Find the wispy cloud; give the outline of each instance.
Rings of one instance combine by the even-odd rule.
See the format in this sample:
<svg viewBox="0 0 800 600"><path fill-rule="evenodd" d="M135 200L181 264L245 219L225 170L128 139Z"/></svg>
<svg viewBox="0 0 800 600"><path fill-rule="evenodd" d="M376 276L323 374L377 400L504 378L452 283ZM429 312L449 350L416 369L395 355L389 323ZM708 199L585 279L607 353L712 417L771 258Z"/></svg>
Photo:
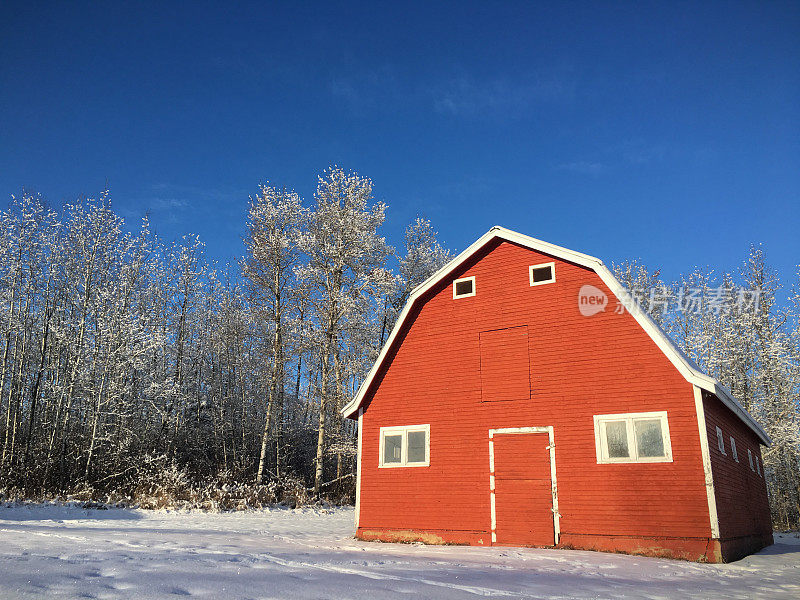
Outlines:
<svg viewBox="0 0 800 600"><path fill-rule="evenodd" d="M607 154L617 156L626 163L632 165L641 165L661 160L666 156L667 148L662 144L653 144L641 139L629 139L610 146L607 150Z"/></svg>
<svg viewBox="0 0 800 600"><path fill-rule="evenodd" d="M358 72L352 72L335 76L329 81L329 91L333 97L345 103L352 109L357 110L365 108L370 108L384 104L388 100L396 100L400 87L398 79L391 67L387 65L376 69L363 70Z"/></svg>
<svg viewBox="0 0 800 600"><path fill-rule="evenodd" d="M463 117L471 117L481 115L516 117L530 115L542 104L572 100L575 93L575 80L562 76L529 75L515 79L501 77L485 80L464 76L450 79L433 89L433 104L437 111Z"/></svg>
<svg viewBox="0 0 800 600"><path fill-rule="evenodd" d="M642 139L628 139L608 144L604 147L598 148L592 153L593 157L564 162L554 165L554 169L584 175L597 176L612 170L622 168L636 168L661 161L673 154L667 146L661 143L651 143Z"/></svg>
<svg viewBox="0 0 800 600"><path fill-rule="evenodd" d="M400 76L390 64L378 68L337 74L329 80L328 91L334 99L344 102L352 109L384 109L395 110L398 105L411 106L461 118L486 117L514 118L532 115L543 105L571 101L576 93L576 82L569 72L555 71L551 73L526 74L518 77L498 76L484 79L465 73L463 69L451 68L409 81Z"/></svg>
<svg viewBox="0 0 800 600"><path fill-rule="evenodd" d="M478 197L482 199L495 190L503 182L500 179L482 176L477 176L473 175L465 177L442 182L434 187L434 191L443 197L450 198Z"/></svg>
<svg viewBox="0 0 800 600"><path fill-rule="evenodd" d="M607 171L609 167L605 164L599 162L579 161L569 162L556 165L556 170L562 170L585 175L598 175Z"/></svg>
<svg viewBox="0 0 800 600"><path fill-rule="evenodd" d="M127 202L122 211L127 219L138 218L147 213L157 217L159 222L175 223L183 219L190 213L204 213L213 211L217 214L230 215L237 214L246 203L248 196L248 190L207 188L166 183L157 183L148 187L145 192Z"/></svg>
<svg viewBox="0 0 800 600"><path fill-rule="evenodd" d="M187 208L189 204L188 200L183 198L167 197L154 197L149 201L150 207L154 210L177 210Z"/></svg>
<svg viewBox="0 0 800 600"><path fill-rule="evenodd" d="M353 104L361 104L364 100L364 94L358 90L354 82L345 78L335 78L330 83L330 91L332 95L343 100L348 103Z"/></svg>

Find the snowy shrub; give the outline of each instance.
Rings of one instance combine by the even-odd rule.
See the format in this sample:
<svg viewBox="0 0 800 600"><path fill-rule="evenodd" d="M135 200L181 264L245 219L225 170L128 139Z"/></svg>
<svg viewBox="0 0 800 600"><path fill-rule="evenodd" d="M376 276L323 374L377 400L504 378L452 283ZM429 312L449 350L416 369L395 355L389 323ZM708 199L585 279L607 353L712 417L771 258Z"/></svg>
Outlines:
<svg viewBox="0 0 800 600"><path fill-rule="evenodd" d="M71 499L79 501L92 501L98 499L99 493L90 485L86 483L81 483L67 496Z"/></svg>
<svg viewBox="0 0 800 600"><path fill-rule="evenodd" d="M273 484L283 503L290 507L294 508L311 504L316 500L311 491L305 485L303 480L294 475L287 475L274 481Z"/></svg>
<svg viewBox="0 0 800 600"><path fill-rule="evenodd" d="M164 457L158 457L150 462L142 474L139 483L134 492L133 500L142 508L156 509L173 508L192 508L197 498L197 492L193 490L189 476L173 462L165 463Z"/></svg>

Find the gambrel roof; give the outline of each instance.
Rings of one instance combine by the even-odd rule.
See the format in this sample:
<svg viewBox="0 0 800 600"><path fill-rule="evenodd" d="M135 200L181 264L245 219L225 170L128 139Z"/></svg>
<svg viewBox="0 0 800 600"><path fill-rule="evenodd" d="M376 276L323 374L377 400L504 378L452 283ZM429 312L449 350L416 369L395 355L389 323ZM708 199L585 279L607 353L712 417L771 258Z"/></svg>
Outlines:
<svg viewBox="0 0 800 600"><path fill-rule="evenodd" d="M599 259L518 233L496 225L460 254L413 290L378 357L355 396L341 411L344 417L352 417L361 406L375 378L388 354L398 334L416 303L431 289L493 240L504 240L590 269L595 272L624 306L634 306L631 295ZM629 312L686 380L691 384L714 394L746 425L753 431L764 444L771 445L771 439L754 419L718 381L702 372L696 364L678 348L657 324L643 310L631 310Z"/></svg>

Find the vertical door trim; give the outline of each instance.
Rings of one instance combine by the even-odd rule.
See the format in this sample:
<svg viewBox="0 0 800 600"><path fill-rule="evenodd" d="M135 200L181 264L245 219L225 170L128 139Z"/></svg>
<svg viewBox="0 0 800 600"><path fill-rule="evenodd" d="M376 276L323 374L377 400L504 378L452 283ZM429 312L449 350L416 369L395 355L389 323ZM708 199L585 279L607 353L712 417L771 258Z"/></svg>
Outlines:
<svg viewBox="0 0 800 600"><path fill-rule="evenodd" d="M493 544L497 541L496 532L496 512L495 479L494 436L500 434L535 434L548 433L549 444L546 448L550 454L551 489L554 532L554 545L558 545L560 536L560 515L558 507L558 498L555 454L554 431L553 425L543 427L525 427L492 429L488 430L489 452L489 474L491 539Z"/></svg>

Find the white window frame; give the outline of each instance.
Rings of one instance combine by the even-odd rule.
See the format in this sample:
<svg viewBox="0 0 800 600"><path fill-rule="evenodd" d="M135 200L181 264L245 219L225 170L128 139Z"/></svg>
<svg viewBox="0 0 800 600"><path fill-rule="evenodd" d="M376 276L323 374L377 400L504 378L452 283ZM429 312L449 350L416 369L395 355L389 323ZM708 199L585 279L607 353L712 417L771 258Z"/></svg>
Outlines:
<svg viewBox="0 0 800 600"><path fill-rule="evenodd" d="M529 266L529 282L531 287L553 283L556 281L555 262L549 262ZM538 268L548 267L552 267L551 268L552 279L538 282L534 282L533 271Z"/></svg>
<svg viewBox="0 0 800 600"><path fill-rule="evenodd" d="M430 463L430 424L420 424L418 425L381 427L379 434L379 468L414 467L428 467ZM425 461L409 463L407 460L407 451L408 433L424 431L426 435L425 452ZM402 437L401 446L401 461L398 463L390 463L384 464L384 439L386 435L398 435L399 433Z"/></svg>
<svg viewBox="0 0 800 600"><path fill-rule="evenodd" d="M758 456L756 456L755 459L756 466L759 477L761 477L762 473L761 472L761 467L760 465Z"/></svg>
<svg viewBox="0 0 800 600"><path fill-rule="evenodd" d="M755 468L754 467L752 451L749 448L748 451L749 465L752 471L755 472Z"/></svg>
<svg viewBox="0 0 800 600"><path fill-rule="evenodd" d="M673 462L672 452L667 413L666 411L656 411L654 412L610 414L600 415L594 415L594 422L597 464L639 463L662 463ZM635 420L651 420L658 418L661 422L662 437L665 456L661 457L639 457L635 436L634 424ZM602 435L604 430L603 423L613 421L620 421L625 420L628 440L629 457L622 457L614 458L608 457L608 452L606 436Z"/></svg>
<svg viewBox="0 0 800 600"><path fill-rule="evenodd" d="M453 299L459 299L464 298L471 297L476 295L476 285L475 276L471 276L467 277L464 277L453 281ZM457 294L456 290L457 288L457 284L466 281L472 281L472 292L467 294Z"/></svg>
<svg viewBox="0 0 800 600"><path fill-rule="evenodd" d="M717 426L716 429L717 439L718 445L718 449L722 455L727 456L727 454L725 450L724 437L723 433L721 428Z"/></svg>
<svg viewBox="0 0 800 600"><path fill-rule="evenodd" d="M735 461L735 462L739 463L738 454L734 437L730 435L730 441L732 453L732 456Z"/></svg>

